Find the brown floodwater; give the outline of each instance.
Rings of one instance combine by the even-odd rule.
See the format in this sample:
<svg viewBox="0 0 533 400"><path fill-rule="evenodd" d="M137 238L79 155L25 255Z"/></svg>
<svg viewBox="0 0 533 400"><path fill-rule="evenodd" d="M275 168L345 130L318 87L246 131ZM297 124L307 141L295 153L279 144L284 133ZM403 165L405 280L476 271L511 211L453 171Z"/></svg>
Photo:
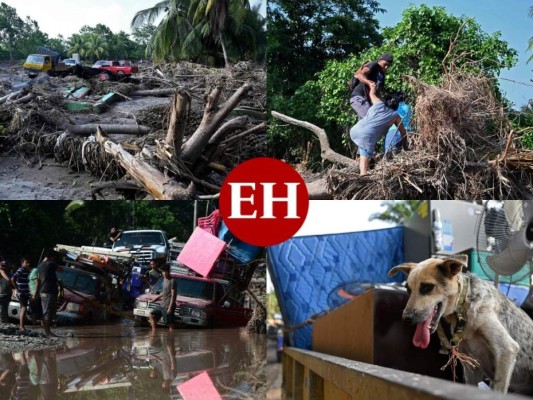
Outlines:
<svg viewBox="0 0 533 400"><path fill-rule="evenodd" d="M187 400L246 399L266 398L264 366L266 354L266 335L250 335L239 329L188 330L160 328L152 336L149 329L134 327L130 322L116 325L75 327L62 329L62 333L71 333L74 337L67 340L67 349L57 350L26 351L0 355L0 399L67 399L71 400L100 399L108 400L131 399L183 399Z"/></svg>

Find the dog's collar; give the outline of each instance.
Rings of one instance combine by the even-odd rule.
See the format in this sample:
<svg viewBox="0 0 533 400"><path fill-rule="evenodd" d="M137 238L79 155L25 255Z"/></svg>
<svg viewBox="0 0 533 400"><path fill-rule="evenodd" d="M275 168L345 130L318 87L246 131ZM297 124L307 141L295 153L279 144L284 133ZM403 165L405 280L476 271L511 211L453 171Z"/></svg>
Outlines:
<svg viewBox="0 0 533 400"><path fill-rule="evenodd" d="M453 347L458 345L462 338L463 331L467 321L466 314L467 305L466 301L466 297L470 284L470 277L467 275L458 275L459 293L458 299L456 303L454 315L456 315L457 323L452 334L452 338L448 340L440 321L437 330L441 344L441 352L447 353Z"/></svg>

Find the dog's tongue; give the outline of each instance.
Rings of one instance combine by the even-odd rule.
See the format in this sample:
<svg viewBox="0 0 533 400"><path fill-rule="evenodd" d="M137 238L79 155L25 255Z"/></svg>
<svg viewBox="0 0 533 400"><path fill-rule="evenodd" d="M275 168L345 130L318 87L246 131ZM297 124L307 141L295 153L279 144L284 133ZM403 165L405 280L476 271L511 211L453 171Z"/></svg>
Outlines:
<svg viewBox="0 0 533 400"><path fill-rule="evenodd" d="M426 349L430 342L430 325L435 313L434 309L429 316L425 321L418 324L417 325L415 333L413 337L413 341L412 342L414 346L419 348Z"/></svg>

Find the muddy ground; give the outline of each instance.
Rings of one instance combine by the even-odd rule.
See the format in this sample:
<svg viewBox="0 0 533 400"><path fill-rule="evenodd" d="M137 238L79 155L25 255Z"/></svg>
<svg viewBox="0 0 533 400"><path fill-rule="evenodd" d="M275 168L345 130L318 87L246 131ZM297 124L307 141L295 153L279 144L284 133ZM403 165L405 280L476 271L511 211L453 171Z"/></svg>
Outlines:
<svg viewBox="0 0 533 400"><path fill-rule="evenodd" d="M52 106L48 119L52 121L57 119L72 125L96 124L101 125L131 125L137 123L151 127L155 133L167 124L168 115L161 118L152 119L151 125L146 120L138 122L137 117L140 110L164 110L171 102L171 96L164 97L146 96L140 97L120 96L119 101L112 103L106 111L98 114L91 111L67 111L64 104L60 105L64 90L68 87L84 85L98 87L97 77L86 80L73 76L63 78L51 78L42 74L33 81L28 78L20 66L11 66L0 63L0 99L18 89L27 82L32 82L36 98L30 103L15 105L8 102L0 104L2 121L0 132L0 199L52 200L69 199L91 199L91 186L102 182L106 178L80 170L73 170L68 167L68 162L58 162L57 157L44 156L42 152L31 148L42 137L22 140L22 145L11 145L13 135L25 130L49 135L55 131L48 122L39 129L31 115L32 102L36 105L37 111L42 113L43 101ZM191 87L197 91L192 101L189 124L191 129L199 123L204 105L203 91L208 89L222 72L218 70L211 75L211 70L194 65L192 71L199 71L191 79L202 80L202 73L206 74L205 82L199 86L194 82L183 82L184 87ZM168 66L161 75L168 74L170 87L181 87L181 82L177 84L176 77L188 73L179 66ZM158 75L147 67L145 76L142 70L135 78L139 81L138 89L147 89L142 85L158 79ZM227 99L229 93L234 90L231 86L240 85L241 77L238 72L236 76L230 70L229 75L228 93L223 93L223 99ZM112 189L99 192L105 199L115 199L122 198L122 194ZM257 98L262 96L262 90L255 88L243 104L257 103ZM118 143L132 139L131 135L108 134L109 139ZM109 82L111 90L120 92L126 88L122 82ZM12 128L18 108L23 122L17 121L19 128ZM94 101L102 95L95 96L87 98Z"/></svg>
<svg viewBox="0 0 533 400"><path fill-rule="evenodd" d="M59 200L82 199L87 200L92 199L91 192L91 185L102 181L86 171L76 171L69 168L66 162L60 163L52 158L47 158L37 154L14 154L8 151L0 155L0 198L8 200ZM142 97L116 103L111 105L109 109L103 114L73 114L71 119L78 124L89 124L93 123L108 124L124 122L128 121L127 116L137 111L154 105L169 104L171 98L153 97ZM118 199L122 197L113 190L105 190L101 194L108 200ZM125 135L109 135L115 140L119 140ZM0 80L6 79L5 75L0 74Z"/></svg>
<svg viewBox="0 0 533 400"><path fill-rule="evenodd" d="M24 332L20 331L17 325L13 323L0 323L0 354L10 353L19 351L34 350L40 350L57 349L66 347L68 341L73 342L72 334L61 329L54 328L53 332L59 336L56 338L47 338L42 328L38 326L28 326Z"/></svg>

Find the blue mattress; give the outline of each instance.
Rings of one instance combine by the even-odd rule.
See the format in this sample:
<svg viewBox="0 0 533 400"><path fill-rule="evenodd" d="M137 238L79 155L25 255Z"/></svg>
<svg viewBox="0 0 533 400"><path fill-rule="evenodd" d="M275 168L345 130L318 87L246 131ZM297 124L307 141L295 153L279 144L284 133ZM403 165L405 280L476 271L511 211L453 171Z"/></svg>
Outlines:
<svg viewBox="0 0 533 400"><path fill-rule="evenodd" d="M350 233L301 237L296 237L278 245L267 248L268 267L284 319L286 327L295 326L318 314L338 307L348 300L349 295L356 295L362 292L368 284L377 283L402 282L404 276L400 274L393 278L386 276L389 269L404 262L403 242L404 230L402 226L387 229ZM299 348L310 349L312 341L312 327L308 325L297 329L290 334L291 345Z"/></svg>

